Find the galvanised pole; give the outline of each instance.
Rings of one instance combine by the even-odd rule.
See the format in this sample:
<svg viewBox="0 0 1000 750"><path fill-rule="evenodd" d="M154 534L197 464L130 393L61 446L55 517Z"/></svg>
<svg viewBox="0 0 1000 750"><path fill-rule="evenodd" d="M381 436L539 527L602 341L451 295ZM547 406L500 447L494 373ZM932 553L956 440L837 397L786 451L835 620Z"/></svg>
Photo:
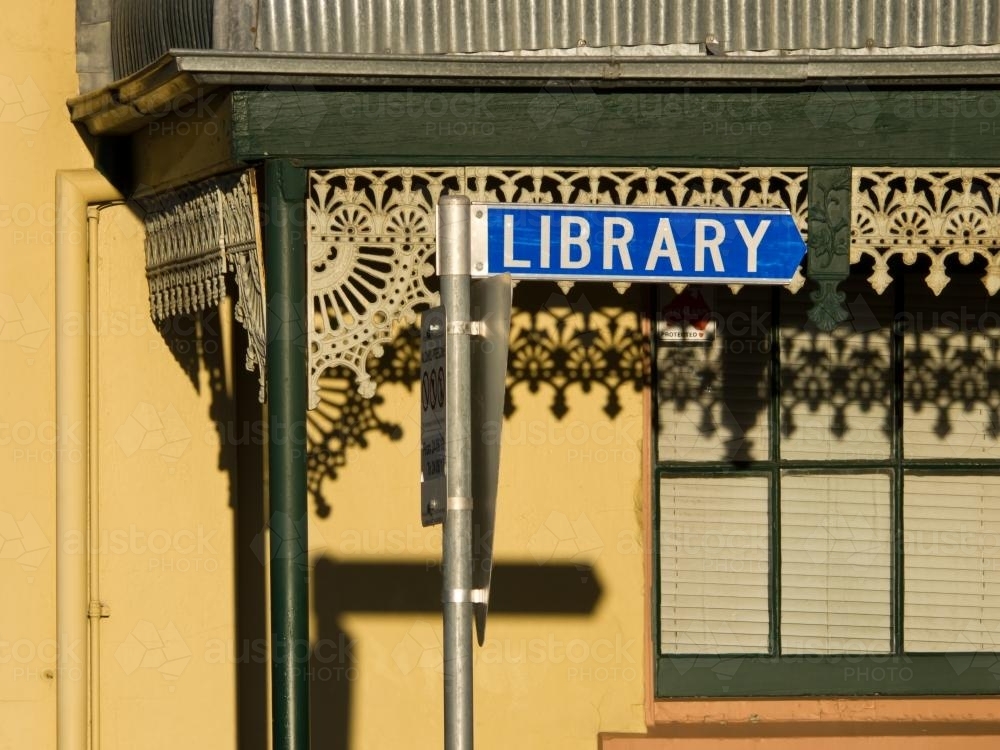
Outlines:
<svg viewBox="0 0 1000 750"><path fill-rule="evenodd" d="M470 298L469 199L464 196L443 196L439 201L438 252L442 304L445 312L446 344L446 421L445 425L447 497L443 544L444 696L445 750L473 750L472 576L472 545L471 452Z"/></svg>
<svg viewBox="0 0 1000 750"><path fill-rule="evenodd" d="M305 422L307 409L307 341L306 260L304 210L306 192L305 171L284 160L268 160L264 168L266 209L265 256L267 311L268 486L269 490L272 703L272 728L273 750L309 750L309 624L306 456Z"/></svg>

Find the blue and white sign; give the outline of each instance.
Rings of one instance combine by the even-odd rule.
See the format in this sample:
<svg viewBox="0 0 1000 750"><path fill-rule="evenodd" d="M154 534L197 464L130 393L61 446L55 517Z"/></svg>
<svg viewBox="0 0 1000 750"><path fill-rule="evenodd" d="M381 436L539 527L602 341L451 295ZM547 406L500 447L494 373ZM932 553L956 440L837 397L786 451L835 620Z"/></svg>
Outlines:
<svg viewBox="0 0 1000 750"><path fill-rule="evenodd" d="M495 204L472 203L470 231L473 276L509 273L515 278L537 279L764 284L786 284L791 280L807 249L788 209L665 208L659 207Z"/></svg>

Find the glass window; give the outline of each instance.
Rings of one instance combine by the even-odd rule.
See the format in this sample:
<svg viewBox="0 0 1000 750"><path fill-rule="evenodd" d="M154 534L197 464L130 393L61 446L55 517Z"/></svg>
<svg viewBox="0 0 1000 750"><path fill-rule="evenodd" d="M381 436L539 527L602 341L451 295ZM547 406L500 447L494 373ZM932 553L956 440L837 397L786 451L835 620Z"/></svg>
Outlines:
<svg viewBox="0 0 1000 750"><path fill-rule="evenodd" d="M831 332L820 331L809 321L809 288L796 295L777 289L690 288L659 293L655 334L659 589L657 689L661 696L995 694L1000 687L994 673L1000 650L1000 300L990 297L981 281L986 264L948 265L949 284L939 295L927 288L927 263L919 261L892 267L894 283L880 296L865 281L872 269L857 267L842 288L851 318Z"/></svg>

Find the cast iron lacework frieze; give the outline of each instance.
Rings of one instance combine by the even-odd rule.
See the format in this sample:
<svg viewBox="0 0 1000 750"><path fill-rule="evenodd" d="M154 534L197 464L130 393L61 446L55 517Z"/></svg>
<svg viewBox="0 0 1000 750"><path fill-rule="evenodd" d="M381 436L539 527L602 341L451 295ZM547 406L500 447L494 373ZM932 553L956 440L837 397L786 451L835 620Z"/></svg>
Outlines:
<svg viewBox="0 0 1000 750"><path fill-rule="evenodd" d="M248 340L245 364L248 370L258 369L260 381L259 400L264 401L265 375L264 289L257 197L253 171L214 178L144 200L141 205L144 211L146 266L152 320L159 323L173 316L195 314L217 307L225 293L227 272L233 275L237 289L234 316L247 332Z"/></svg>
<svg viewBox="0 0 1000 750"><path fill-rule="evenodd" d="M925 279L928 287L937 295L949 284L946 266L947 258L954 257L967 266L978 256L986 260L986 271L981 280L991 296L1000 288L1000 169L853 169L853 219L851 253L852 264L870 256L874 261L874 269L869 281L876 292L882 293L892 281L889 271L889 260L899 255L907 265L913 265L921 256L929 258L931 268Z"/></svg>
<svg viewBox="0 0 1000 750"><path fill-rule="evenodd" d="M310 328L310 408L319 404L320 379L328 368L344 367L353 373L362 396L373 396L376 388L368 369L370 358L381 356L385 346L393 340L398 325L414 323L417 312L439 303L433 275L435 231L434 209L441 194L461 192L475 201L607 205L752 207L788 207L804 235L806 230L806 170L757 168L736 170L655 168L527 168L460 167L441 169L392 168L319 170L310 172L308 198L309 295L312 303L313 324ZM805 279L799 271L790 287L796 292ZM512 342L511 358L516 357L517 341ZM561 284L563 293L568 293L572 284Z"/></svg>
<svg viewBox="0 0 1000 750"><path fill-rule="evenodd" d="M437 304L437 295L428 284L434 270L435 221L432 210L441 194L459 189L458 174L440 170L350 170L311 172L308 187L308 263L307 293L311 302L313 323L310 327L310 408L316 408L319 401L319 379L329 367L345 367L354 373L359 391L364 397L374 396L375 388L367 369L369 357L383 355L383 346L391 340L396 323L412 324L418 311Z"/></svg>

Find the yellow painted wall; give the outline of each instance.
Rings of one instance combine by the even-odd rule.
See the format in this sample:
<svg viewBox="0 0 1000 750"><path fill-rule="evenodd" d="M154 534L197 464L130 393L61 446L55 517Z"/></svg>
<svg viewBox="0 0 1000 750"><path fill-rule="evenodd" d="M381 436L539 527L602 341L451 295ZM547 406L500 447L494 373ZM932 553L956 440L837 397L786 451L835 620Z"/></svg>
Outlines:
<svg viewBox="0 0 1000 750"><path fill-rule="evenodd" d="M112 612L102 627L102 744L104 748L236 747L234 664L205 655L233 641L233 537L227 473L220 468L220 446L210 411L212 398L204 371L193 384L150 321L144 272L142 222L123 206L101 213L98 326L93 340L100 363L98 448L103 549L101 561L102 597ZM0 750L45 750L56 746L56 679L79 679L79 673L56 675L55 561L57 545L79 546L83 539L57 539L55 524L55 330L61 325L79 327L79 322L55 320L55 170L91 167L91 157L68 117L64 101L76 94L74 2L49 0L35 3L6 3L0 25L0 400L0 592ZM81 662L87 658L86 644L67 644ZM161 654L155 640L167 640Z"/></svg>
<svg viewBox="0 0 1000 750"><path fill-rule="evenodd" d="M101 597L112 613L102 624L101 680L102 740L104 750L172 748L179 746L236 748L235 664L227 656L235 651L233 512L230 506L230 476L218 467L234 459L233 445L221 442L211 417L224 418L228 401L223 373L211 374L206 366L221 356L222 327L209 321L199 336L183 317L168 323L177 336L163 336L149 319L141 221L122 205L102 212L99 246L99 444ZM180 363L192 364L192 378Z"/></svg>
<svg viewBox="0 0 1000 750"><path fill-rule="evenodd" d="M4 477L0 494L0 588L4 598L0 610L0 749L47 748L55 747L55 494L55 426L54 205L55 169L88 167L91 160L69 119L63 102L77 91L74 49L74 2L66 0L31 3L4 3L0 25L0 327L0 476Z"/></svg>

